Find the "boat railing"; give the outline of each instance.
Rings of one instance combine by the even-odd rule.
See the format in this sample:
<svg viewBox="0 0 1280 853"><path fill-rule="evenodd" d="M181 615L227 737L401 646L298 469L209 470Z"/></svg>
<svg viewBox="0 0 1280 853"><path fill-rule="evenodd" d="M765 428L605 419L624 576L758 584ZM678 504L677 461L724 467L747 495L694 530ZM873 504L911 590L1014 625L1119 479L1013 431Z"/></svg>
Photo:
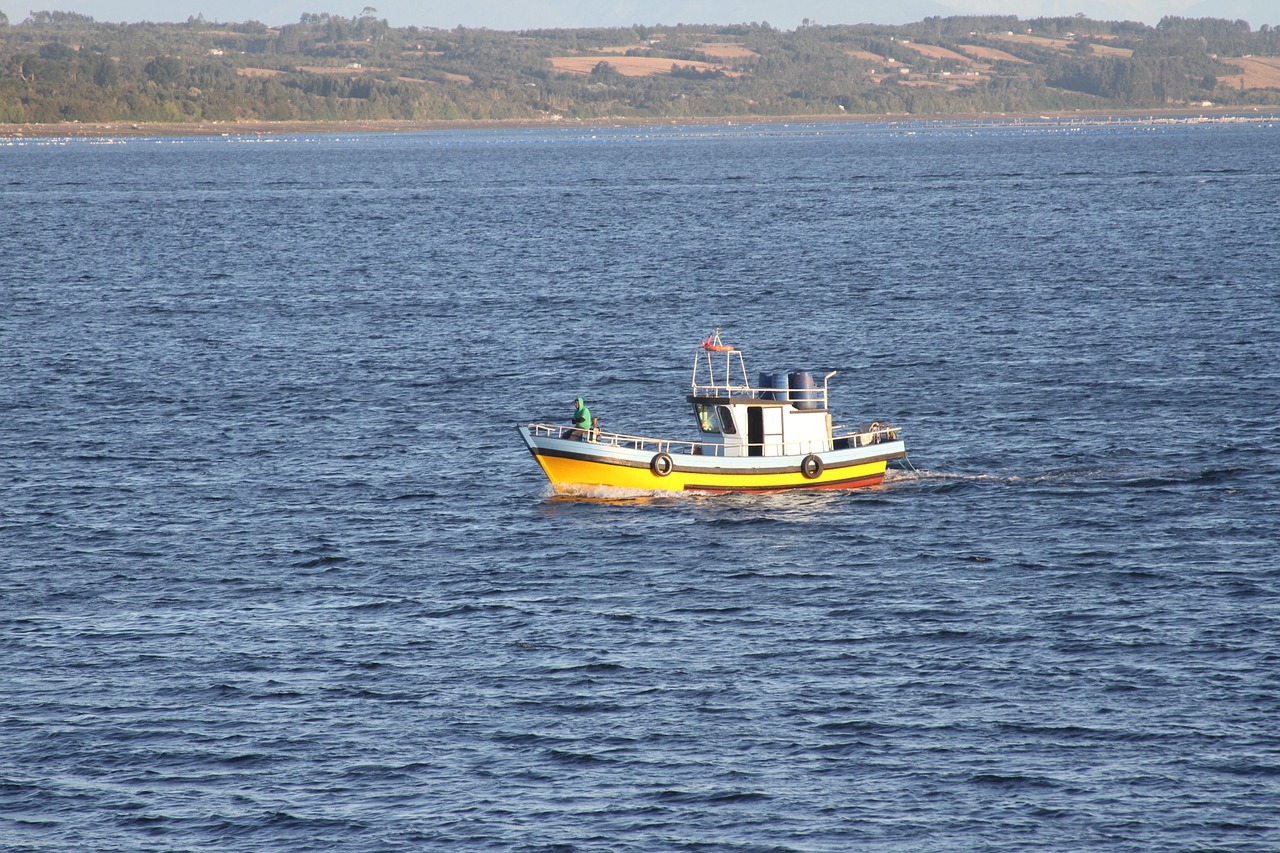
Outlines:
<svg viewBox="0 0 1280 853"><path fill-rule="evenodd" d="M806 404L802 407L825 410L828 406L830 379L837 374L834 370L822 377L821 385L791 387L787 373L774 373L775 381L781 379L785 382L780 386L754 386L744 379L744 384L735 384L728 381L717 383L715 371L711 372L712 384L700 383L696 365L691 389L693 396L713 398L748 398Z"/></svg>
<svg viewBox="0 0 1280 853"><path fill-rule="evenodd" d="M837 449L868 446L898 440L901 430L887 423L874 422L868 426L853 428L840 426L832 428L832 437L833 447Z"/></svg>
<svg viewBox="0 0 1280 853"><path fill-rule="evenodd" d="M608 432L597 429L584 432L573 427L554 424L534 423L527 426L532 435L552 438L584 440L594 444L630 449L671 453L702 454L713 455L707 449L721 446L717 444L684 440L663 439Z"/></svg>
<svg viewBox="0 0 1280 853"><path fill-rule="evenodd" d="M715 442L663 439L609 432L596 429L584 432L571 426L542 423L531 423L527 427L531 435L558 439L581 440L594 444L643 451L715 456L724 455L725 445ZM891 425L876 423L860 428L841 428L839 434L833 431L833 447L837 449L867 446L897 439L899 430ZM783 442L761 445L762 456L793 455L796 442ZM820 451L826 448L815 448Z"/></svg>

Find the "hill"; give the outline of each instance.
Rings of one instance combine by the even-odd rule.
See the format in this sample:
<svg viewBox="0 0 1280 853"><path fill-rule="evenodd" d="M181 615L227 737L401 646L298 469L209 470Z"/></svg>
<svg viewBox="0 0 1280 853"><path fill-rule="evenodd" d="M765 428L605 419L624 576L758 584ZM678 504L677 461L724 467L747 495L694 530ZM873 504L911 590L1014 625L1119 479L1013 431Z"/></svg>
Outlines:
<svg viewBox="0 0 1280 853"><path fill-rule="evenodd" d="M1164 18L1157 26L1083 18L935 17L907 25L803 26L789 32L761 24L498 32L472 29L395 28L369 14L353 18L308 13L297 23L272 29L258 22L216 23L198 17L181 24L102 23L76 13L36 12L14 26L0 13L0 124L78 122L549 120L1024 112L1280 104L1280 30L1217 19Z"/></svg>

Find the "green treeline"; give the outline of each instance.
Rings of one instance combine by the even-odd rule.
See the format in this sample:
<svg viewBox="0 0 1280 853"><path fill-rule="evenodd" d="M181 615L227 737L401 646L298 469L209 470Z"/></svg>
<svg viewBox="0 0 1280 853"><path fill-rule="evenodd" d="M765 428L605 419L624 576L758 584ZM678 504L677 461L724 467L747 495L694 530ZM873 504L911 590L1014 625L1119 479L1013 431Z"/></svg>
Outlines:
<svg viewBox="0 0 1280 853"><path fill-rule="evenodd" d="M497 32L483 29L394 28L369 14L353 18L307 13L296 23L272 29L260 23L215 23L197 17L180 24L102 24L82 14L37 11L15 26L0 12L0 123L151 121L389 119L497 119L736 116L986 112L1159 107L1210 102L1227 105L1280 103L1280 84L1245 87L1241 69L1231 58L1280 56L1280 30L1217 19L1164 18L1156 27L1075 17L1023 20L1008 16L932 18L911 25L804 26L788 32L761 24ZM551 59L588 56L584 73L558 72ZM643 77L624 73L628 59L647 60L656 72Z"/></svg>

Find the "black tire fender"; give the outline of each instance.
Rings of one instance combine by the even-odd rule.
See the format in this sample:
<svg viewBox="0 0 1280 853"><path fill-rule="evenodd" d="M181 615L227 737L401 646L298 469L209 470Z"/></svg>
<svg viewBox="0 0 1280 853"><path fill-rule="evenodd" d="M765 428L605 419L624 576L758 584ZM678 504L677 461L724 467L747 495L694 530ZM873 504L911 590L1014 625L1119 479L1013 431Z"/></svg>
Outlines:
<svg viewBox="0 0 1280 853"><path fill-rule="evenodd" d="M674 469L674 464L670 455L664 452L659 452L653 456L650 462L649 467L652 473L658 477L664 477L669 475Z"/></svg>
<svg viewBox="0 0 1280 853"><path fill-rule="evenodd" d="M816 454L809 454L803 459L800 467L800 471L805 478L810 480L815 479L822 474L824 467L821 459Z"/></svg>

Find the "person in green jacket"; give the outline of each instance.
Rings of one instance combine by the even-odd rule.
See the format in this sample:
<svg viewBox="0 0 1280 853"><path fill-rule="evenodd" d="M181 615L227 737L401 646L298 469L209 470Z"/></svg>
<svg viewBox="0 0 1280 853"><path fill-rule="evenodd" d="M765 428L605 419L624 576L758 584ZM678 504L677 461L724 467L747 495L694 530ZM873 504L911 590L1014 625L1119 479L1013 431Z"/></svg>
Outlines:
<svg viewBox="0 0 1280 853"><path fill-rule="evenodd" d="M574 402L575 408L572 420L573 428L566 433L565 438L579 440L587 435L592 426L592 416L582 397L577 397Z"/></svg>

